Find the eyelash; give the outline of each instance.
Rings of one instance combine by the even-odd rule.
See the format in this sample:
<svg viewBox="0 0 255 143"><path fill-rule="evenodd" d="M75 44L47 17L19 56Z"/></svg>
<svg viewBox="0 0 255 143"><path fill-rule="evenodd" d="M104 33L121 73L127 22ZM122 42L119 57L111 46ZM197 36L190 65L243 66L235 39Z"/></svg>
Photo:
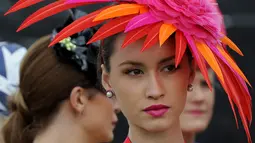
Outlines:
<svg viewBox="0 0 255 143"><path fill-rule="evenodd" d="M201 87L204 88L208 88L209 89L208 85L206 81L201 81L200 84ZM211 82L212 86L214 85L212 84Z"/></svg>
<svg viewBox="0 0 255 143"><path fill-rule="evenodd" d="M172 64L170 65L169 65L165 67L164 67L162 71L166 68L171 68L171 70L167 72L172 72L170 73L174 72L180 68L179 64L176 68L175 65L176 64Z"/></svg>
<svg viewBox="0 0 255 143"><path fill-rule="evenodd" d="M126 69L128 70L124 71L124 74L132 76L140 76L138 75L143 74L143 71L139 69ZM168 68L172 68L168 71L165 71L168 72L173 73L174 72L180 68L180 66L175 67L175 65L173 64L171 65L166 66L160 71L163 71L164 73L164 69ZM133 74L130 73L134 72L133 73Z"/></svg>
<svg viewBox="0 0 255 143"><path fill-rule="evenodd" d="M136 72L141 72L139 74L143 73L143 71L139 69L126 69L128 70L124 71L124 74L133 76L137 76L137 74L131 74L133 71L133 73Z"/></svg>

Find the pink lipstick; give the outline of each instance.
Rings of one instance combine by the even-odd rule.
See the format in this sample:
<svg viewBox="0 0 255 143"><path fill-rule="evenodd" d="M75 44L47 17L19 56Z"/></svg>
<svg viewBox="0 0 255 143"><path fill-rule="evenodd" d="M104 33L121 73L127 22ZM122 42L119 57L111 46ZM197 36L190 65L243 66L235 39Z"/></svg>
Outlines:
<svg viewBox="0 0 255 143"><path fill-rule="evenodd" d="M170 107L165 105L159 104L161 105L153 105L148 107L143 110L145 112L150 115L154 117L160 117L164 115L169 109Z"/></svg>

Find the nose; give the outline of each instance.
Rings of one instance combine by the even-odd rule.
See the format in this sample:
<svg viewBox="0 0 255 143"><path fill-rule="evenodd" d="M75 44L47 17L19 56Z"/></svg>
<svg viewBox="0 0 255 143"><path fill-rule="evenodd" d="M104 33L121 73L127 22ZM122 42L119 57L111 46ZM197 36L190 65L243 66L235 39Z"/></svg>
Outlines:
<svg viewBox="0 0 255 143"><path fill-rule="evenodd" d="M151 75L147 85L146 93L146 97L150 99L158 99L164 96L164 88L162 82L160 78L157 74L152 74L154 75Z"/></svg>

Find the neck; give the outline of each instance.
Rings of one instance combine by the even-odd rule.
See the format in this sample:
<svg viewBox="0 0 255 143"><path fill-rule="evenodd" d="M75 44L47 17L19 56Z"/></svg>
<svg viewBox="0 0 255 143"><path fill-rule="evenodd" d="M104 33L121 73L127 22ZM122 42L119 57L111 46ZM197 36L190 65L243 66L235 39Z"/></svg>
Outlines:
<svg viewBox="0 0 255 143"><path fill-rule="evenodd" d="M160 132L151 132L141 128L134 125L130 125L129 131L128 135L132 143L169 143L184 143L184 141L180 126L179 121L178 123L170 127L168 130Z"/></svg>
<svg viewBox="0 0 255 143"><path fill-rule="evenodd" d="M186 143L195 143L195 136L196 134L192 132L183 132L183 135Z"/></svg>
<svg viewBox="0 0 255 143"><path fill-rule="evenodd" d="M53 119L53 120L49 126L40 132L39 133L36 137L34 141L34 143L74 143L72 142L79 143L96 143L96 141L87 134L83 127L75 122L75 121L72 116L69 116L65 113L59 113L55 119Z"/></svg>

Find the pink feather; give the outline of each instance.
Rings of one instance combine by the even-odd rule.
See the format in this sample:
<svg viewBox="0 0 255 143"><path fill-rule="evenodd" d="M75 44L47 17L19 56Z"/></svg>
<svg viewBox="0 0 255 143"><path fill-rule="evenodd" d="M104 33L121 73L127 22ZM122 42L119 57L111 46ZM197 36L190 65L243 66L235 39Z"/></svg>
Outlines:
<svg viewBox="0 0 255 143"><path fill-rule="evenodd" d="M152 16L150 12L148 12L137 16L130 20L130 21L127 26L125 30L125 33L137 28L141 27L145 25L151 24L161 21L153 17Z"/></svg>
<svg viewBox="0 0 255 143"><path fill-rule="evenodd" d="M196 46L193 38L189 35L185 35L187 34L183 35L185 36L187 41L189 45L190 51L191 49L192 54L194 57L199 67L201 72L205 79L207 83L209 88L210 88L211 91L212 89L212 87L208 74L205 62L201 55L200 54Z"/></svg>
<svg viewBox="0 0 255 143"><path fill-rule="evenodd" d="M233 68L223 56L220 52L216 47L209 43L206 43L217 57L223 61L223 63L225 63L235 75L241 78L240 76ZM245 82L242 82L240 83L245 87L247 87ZM246 89L249 94L248 88L246 88ZM243 79L241 80L243 81Z"/></svg>
<svg viewBox="0 0 255 143"><path fill-rule="evenodd" d="M117 0L66 0L66 3L71 4L71 3L75 3L88 2L113 2Z"/></svg>

